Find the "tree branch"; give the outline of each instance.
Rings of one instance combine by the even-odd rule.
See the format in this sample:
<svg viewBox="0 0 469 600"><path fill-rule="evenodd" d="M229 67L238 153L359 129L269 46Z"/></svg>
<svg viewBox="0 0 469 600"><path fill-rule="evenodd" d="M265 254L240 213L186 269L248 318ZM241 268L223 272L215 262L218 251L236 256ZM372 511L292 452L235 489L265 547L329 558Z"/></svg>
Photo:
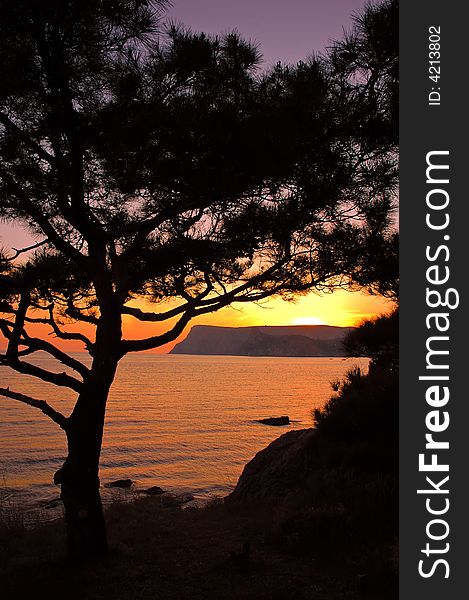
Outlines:
<svg viewBox="0 0 469 600"><path fill-rule="evenodd" d="M121 309L122 314L129 315L141 321L148 322L161 322L173 318L178 315L185 311L188 307L188 302L182 305L175 308L162 313L156 313L144 311L138 308L127 306L123 306L122 311Z"/></svg>
<svg viewBox="0 0 469 600"><path fill-rule="evenodd" d="M84 200L84 170L83 151L77 114L74 107L69 81L68 71L64 54L63 42L57 31L52 30L52 39L47 40L44 23L40 23L36 32L37 47L42 61L50 89L48 97L52 114L59 114L59 118L51 120L51 140L57 162L60 187L67 190L70 198L69 205L64 196L59 194L58 199L63 214L70 224L82 234L89 243L92 238L103 238L104 230L102 226L93 216ZM66 161L59 142L63 135L68 140L69 152Z"/></svg>
<svg viewBox="0 0 469 600"><path fill-rule="evenodd" d="M28 289L21 294L17 310L14 312L15 316L14 324L4 319L0 319L0 329L7 340L8 344L5 356L7 362L12 368L19 370L16 365L20 364L24 367L28 368L28 363L20 363L19 359L19 346L25 346L32 350L43 350L65 365L73 369L77 372L84 378L89 373L89 369L79 361L71 357L46 340L30 337L25 330L25 320L27 312L31 302L31 296ZM80 383L70 376L68 384ZM33 369L36 373L40 372L35 365L29 365L30 370ZM41 369L41 371L49 376L54 375L47 370ZM68 377L64 372L63 376ZM28 354L23 351L23 355Z"/></svg>
<svg viewBox="0 0 469 600"><path fill-rule="evenodd" d="M183 331L186 326L193 317L195 313L193 309L186 311L172 328L163 334L143 339L131 340L122 340L121 346L122 356L130 352L134 352L151 349L158 347L175 340Z"/></svg>
<svg viewBox="0 0 469 600"><path fill-rule="evenodd" d="M135 234L133 241L118 258L120 261L128 259L144 242L147 237L150 233L170 219L175 218L189 211L197 210L199 214L194 217L196 223L204 210L210 205L210 201L197 199L182 204L178 206L170 206L166 208L159 213L148 218L142 221L136 221L126 226L125 230L122 231L122 235L128 235ZM194 223L189 218L189 224L192 225Z"/></svg>
<svg viewBox="0 0 469 600"><path fill-rule="evenodd" d="M184 329L191 319L197 316L214 312L223 307L227 306L235 301L248 301L259 300L271 295L270 291L263 294L259 294L256 298L242 299L233 299L230 295L222 296L215 303L196 309L194 308L188 309L172 328L163 334L143 339L133 340L122 340L122 350L124 354L131 352L153 349L173 341L182 333Z"/></svg>
<svg viewBox="0 0 469 600"><path fill-rule="evenodd" d="M41 310L49 310L50 317L37 318L25 316L24 323L42 324L50 326L57 338L68 340L72 340L81 341L85 346L88 351L92 350L94 344L89 338L82 333L78 332L69 332L61 330L54 318L53 307L41 307ZM0 312L16 315L16 311L12 306L5 302L0 302ZM6 321L2 320L5 326ZM9 322L8 322L11 327L13 325Z"/></svg>
<svg viewBox="0 0 469 600"><path fill-rule="evenodd" d="M162 334L143 339L133 340L122 340L122 350L123 354L130 352L152 349L158 347L175 340L183 331L185 327L193 317L213 312L234 302L245 302L255 300L260 300L268 296L272 295L272 289L265 292L260 292L253 297L252 295L244 297L240 295L257 285L274 273L283 263L276 263L260 274L252 277L252 278L236 288L224 294L213 298L203 299L213 288L212 284L192 302L187 302L186 304L174 309L174 316L183 311L182 316L172 328L166 332ZM144 313L141 311L134 314L141 316L145 315L148 316L152 313ZM144 320L154 320L151 318L145 318Z"/></svg>
<svg viewBox="0 0 469 600"><path fill-rule="evenodd" d="M162 313L156 313L144 311L138 308L125 306L121 309L121 313L133 316L135 318L141 321L150 322L161 322L173 318L186 311L199 305L202 300L213 290L213 285L209 278L209 275L205 274L206 287L205 290L193 298L189 299L186 303Z"/></svg>
<svg viewBox="0 0 469 600"><path fill-rule="evenodd" d="M30 305L31 298L29 290L21 292L20 300L18 304L18 308L15 315L15 320L13 324L11 324L12 329L9 335L5 333L7 332L2 326L2 332L8 340L8 344L6 352L6 355L9 360L17 357L18 349L22 333L24 329L24 323L27 311Z"/></svg>
<svg viewBox="0 0 469 600"><path fill-rule="evenodd" d="M62 339L71 340L75 340L80 341L84 343L86 349L91 353L93 347L93 343L88 337L81 333L77 332L69 332L61 330L59 326L54 318L53 311L53 307L49 307L50 318L43 320L52 327L53 331L58 338Z"/></svg>
<svg viewBox="0 0 469 600"><path fill-rule="evenodd" d="M63 372L62 373L52 372L27 362L20 361L17 355L13 357L10 357L3 353L0 357L0 366L7 366L20 373L32 376L52 384L62 387L67 387L80 394L83 388L83 383L77 379Z"/></svg>
<svg viewBox="0 0 469 600"><path fill-rule="evenodd" d="M16 400L28 405L39 409L62 428L62 429L66 431L68 420L64 415L56 410L45 401L43 400L38 400L29 396L16 392L12 391L8 388L0 388L0 395L12 399Z"/></svg>
<svg viewBox="0 0 469 600"><path fill-rule="evenodd" d="M89 369L79 361L70 356L49 342L38 338L32 338L24 332L20 343L35 351L41 350L46 352L63 364L73 369L83 377L86 377L89 373Z"/></svg>
<svg viewBox="0 0 469 600"><path fill-rule="evenodd" d="M19 139L42 159L49 163L51 165L55 165L55 158L45 150L41 145L36 142L25 132L12 121L7 115L0 111L0 122Z"/></svg>
<svg viewBox="0 0 469 600"><path fill-rule="evenodd" d="M46 239L24 248L19 249L13 248L12 249L15 253L15 255L9 258L9 260L13 260L15 259L21 254L38 248L41 247L49 242L49 241L50 240Z"/></svg>
<svg viewBox="0 0 469 600"><path fill-rule="evenodd" d="M92 315L86 315L82 313L80 309L76 307L73 303L73 299L69 298L65 312L66 315L74 319L96 325L99 323L99 318Z"/></svg>
<svg viewBox="0 0 469 600"><path fill-rule="evenodd" d="M204 300L199 296L197 301L191 305L187 303L174 309L174 313L183 311L183 315L170 330L162 334L143 339L129 340L122 340L122 354L132 352L153 349L174 341L182 332L191 319L198 316L214 312L235 302L254 302L262 300L284 290L288 290L288 285L282 284L266 290L253 291L252 288L267 278L283 265L280 263L276 263L259 275L253 277L249 280L231 291L216 297ZM142 316L145 321L160 320L157 318L153 319L150 313L145 313L136 309L135 318ZM301 286L295 286L293 291L310 289L310 284L305 283ZM156 313L154 317L160 317Z"/></svg>
<svg viewBox="0 0 469 600"><path fill-rule="evenodd" d="M58 233L51 223L49 217L43 213L37 205L31 201L26 193L10 174L5 169L1 169L0 175L10 189L13 196L18 197L20 204L20 209L28 214L42 230L44 234L48 237L51 243L59 250L79 264L84 265L88 265L88 257L84 255Z"/></svg>

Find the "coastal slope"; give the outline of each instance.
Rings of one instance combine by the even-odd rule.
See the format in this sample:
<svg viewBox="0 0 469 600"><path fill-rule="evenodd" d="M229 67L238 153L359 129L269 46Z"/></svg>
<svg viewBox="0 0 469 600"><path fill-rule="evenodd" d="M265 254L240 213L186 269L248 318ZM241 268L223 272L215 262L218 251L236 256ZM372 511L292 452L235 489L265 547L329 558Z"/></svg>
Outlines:
<svg viewBox="0 0 469 600"><path fill-rule="evenodd" d="M197 325L191 329L186 339L175 346L171 353L176 354L261 356L336 357L345 355L342 343L345 336L352 328L322 325L300 326L276 326L228 327Z"/></svg>

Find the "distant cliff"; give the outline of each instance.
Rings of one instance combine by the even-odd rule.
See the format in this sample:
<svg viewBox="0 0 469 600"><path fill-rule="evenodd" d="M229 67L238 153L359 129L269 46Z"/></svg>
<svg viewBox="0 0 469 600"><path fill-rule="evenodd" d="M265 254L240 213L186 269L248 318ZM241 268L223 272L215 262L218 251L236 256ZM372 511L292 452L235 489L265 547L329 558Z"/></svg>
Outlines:
<svg viewBox="0 0 469 600"><path fill-rule="evenodd" d="M175 346L171 353L176 354L221 355L264 356L343 356L342 340L351 328L320 325L302 326L272 326L244 327L237 328L199 325L192 328L187 338Z"/></svg>

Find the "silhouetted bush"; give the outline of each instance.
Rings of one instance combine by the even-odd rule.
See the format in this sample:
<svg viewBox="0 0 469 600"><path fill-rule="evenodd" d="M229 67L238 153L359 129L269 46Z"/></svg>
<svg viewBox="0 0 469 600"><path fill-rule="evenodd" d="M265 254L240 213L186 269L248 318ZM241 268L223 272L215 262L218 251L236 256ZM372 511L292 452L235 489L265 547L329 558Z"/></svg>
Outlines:
<svg viewBox="0 0 469 600"><path fill-rule="evenodd" d="M384 434L395 434L398 426L398 397L398 379L395 374L376 370L365 375L359 368L349 371L336 394L326 404L323 408L314 410L314 418L317 429L322 432L332 434L345 440L371 439Z"/></svg>
<svg viewBox="0 0 469 600"><path fill-rule="evenodd" d="M344 345L347 355L355 357L366 356L371 359L370 370L377 368L383 369L387 371L394 371L398 370L398 364L399 354L398 350L399 338L399 332L398 328L399 320L399 315L397 307L392 313L363 321L356 329L351 331L344 341Z"/></svg>
<svg viewBox="0 0 469 600"><path fill-rule="evenodd" d="M354 548L360 547L363 551L365 545L384 542L391 543L395 540L398 518L398 492L397 479L391 475L383 475L358 473L348 468L330 469L315 469L311 482L309 501L290 506L284 503L280 507L268 533L268 541L279 544L293 551L319 552L323 555L330 553L349 552Z"/></svg>
<svg viewBox="0 0 469 600"><path fill-rule="evenodd" d="M386 472L397 470L398 417L399 413L398 400L399 387L398 382L398 314L397 310L390 314L366 321L348 336L345 343L350 355L369 356L371 360L367 375L359 367L349 371L344 380L333 385L336 394L331 397L324 407L313 411L313 418L319 434L347 444L347 451L345 455L351 467L361 467L369 470Z"/></svg>

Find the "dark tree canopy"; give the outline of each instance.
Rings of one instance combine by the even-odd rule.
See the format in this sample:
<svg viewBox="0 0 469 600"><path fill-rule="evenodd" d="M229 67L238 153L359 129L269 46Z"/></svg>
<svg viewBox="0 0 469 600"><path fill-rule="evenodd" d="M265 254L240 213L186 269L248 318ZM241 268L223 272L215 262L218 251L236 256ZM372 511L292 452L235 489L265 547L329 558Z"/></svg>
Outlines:
<svg viewBox="0 0 469 600"><path fill-rule="evenodd" d="M65 474L79 471L75 457L87 451L90 472L96 476L106 399L119 359L128 352L155 348L177 338L192 318L234 303L256 301L275 294L290 298L307 291L359 286L393 296L397 283L396 250L392 221L397 172L397 3L389 0L358 15L353 31L323 57L314 57L293 67L279 64L266 73L259 69L260 56L257 47L234 32L216 38L176 27L163 28L160 18L166 2L147 0L0 0L0 219L26 228L36 242L29 248L3 249L0 262L0 330L7 342L0 364L77 392L79 401L67 419L45 403L1 387L1 394L39 407L67 431L70 454L59 478L64 496ZM56 338L80 340L93 358L90 368L64 352L48 338L32 337L27 328L35 321L49 326ZM166 332L136 340L122 340L122 315L151 323L168 321ZM49 371L28 361L28 355L43 350L68 367L67 373ZM95 334L89 337L66 328L72 322L94 326ZM144 298L155 308L145 313L132 300Z"/></svg>
<svg viewBox="0 0 469 600"><path fill-rule="evenodd" d="M354 330L349 333L344 342L345 349L348 356L365 356L371 359L369 370L384 369L388 371L397 372L399 364L399 313L397 308L390 313L372 319L368 319L363 322Z"/></svg>

